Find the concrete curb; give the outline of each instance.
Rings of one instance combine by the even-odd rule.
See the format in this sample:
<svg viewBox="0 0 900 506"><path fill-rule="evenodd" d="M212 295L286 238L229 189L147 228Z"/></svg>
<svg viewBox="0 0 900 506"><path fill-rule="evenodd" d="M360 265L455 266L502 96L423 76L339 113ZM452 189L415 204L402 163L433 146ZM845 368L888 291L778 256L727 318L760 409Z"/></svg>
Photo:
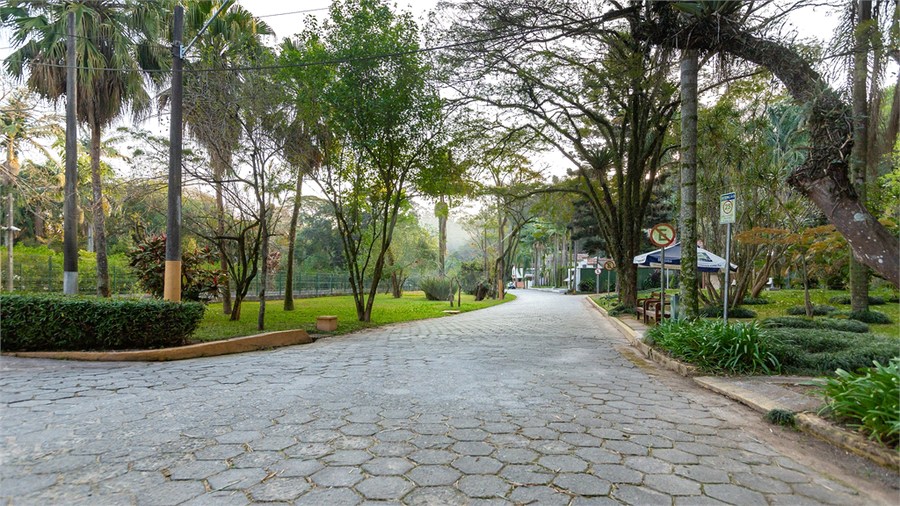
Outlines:
<svg viewBox="0 0 900 506"><path fill-rule="evenodd" d="M152 350L125 351L79 352L5 352L1 355L29 358L35 358L92 361L165 361L214 356L246 352L269 348L312 343L312 339L305 330L288 330L235 338L219 341L208 342L185 346Z"/></svg>
<svg viewBox="0 0 900 506"><path fill-rule="evenodd" d="M827 421L811 413L798 413L794 418L797 429L815 436L833 445L868 459L877 464L895 471L900 470L900 453L882 447L858 434L834 425ZM771 400L765 397L716 377L696 377L692 379L696 384L742 403L762 413L766 413L773 409L785 409Z"/></svg>
<svg viewBox="0 0 900 506"><path fill-rule="evenodd" d="M900 470L900 454L896 451L889 450L857 434L836 426L810 413L795 414L795 422L798 429L802 431L813 435L831 444L868 459L882 466L896 471Z"/></svg>
<svg viewBox="0 0 900 506"><path fill-rule="evenodd" d="M589 296L587 298L602 315L627 338L632 346L636 348L647 358L683 376L689 377L699 373L696 367L675 360L656 350L642 341L642 335L617 318L612 316Z"/></svg>

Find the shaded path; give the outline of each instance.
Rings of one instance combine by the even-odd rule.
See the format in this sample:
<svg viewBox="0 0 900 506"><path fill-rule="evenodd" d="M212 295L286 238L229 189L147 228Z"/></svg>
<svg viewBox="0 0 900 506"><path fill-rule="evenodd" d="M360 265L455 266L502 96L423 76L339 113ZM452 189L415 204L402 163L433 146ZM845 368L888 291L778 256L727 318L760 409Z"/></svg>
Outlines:
<svg viewBox="0 0 900 506"><path fill-rule="evenodd" d="M718 407L725 403L710 394L682 391L667 378L641 369L616 350L622 337L579 297L518 290L518 301L453 317L396 325L280 350L168 363L82 363L0 358L0 504L203 504L242 505L257 501L281 501L286 504L359 504L368 499L398 504L531 504L588 505L593 504L738 505L871 504L873 499L821 475L741 429L746 423Z"/></svg>

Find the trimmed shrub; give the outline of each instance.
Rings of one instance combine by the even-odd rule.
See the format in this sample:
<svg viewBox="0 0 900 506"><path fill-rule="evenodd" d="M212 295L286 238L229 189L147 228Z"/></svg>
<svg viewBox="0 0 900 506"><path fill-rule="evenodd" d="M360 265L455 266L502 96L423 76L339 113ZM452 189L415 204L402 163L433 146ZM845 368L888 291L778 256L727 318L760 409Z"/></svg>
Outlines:
<svg viewBox="0 0 900 506"><path fill-rule="evenodd" d="M776 344L772 351L782 365L786 374L817 376L825 375L830 376L835 374L835 370L842 369L851 371L870 366L874 360L885 363L898 354L898 345L896 339L871 333L855 333L824 329L781 328L768 330L776 339Z"/></svg>
<svg viewBox="0 0 900 506"><path fill-rule="evenodd" d="M709 372L735 374L773 374L780 371L780 363L771 350L777 343L767 332L754 322L748 323L726 324L720 321L700 320L691 321L685 320L668 320L646 332L643 342L649 342Z"/></svg>
<svg viewBox="0 0 900 506"><path fill-rule="evenodd" d="M425 293L427 300L436 301L449 301L455 295L456 289L452 280L448 278L432 277L420 279L419 286Z"/></svg>
<svg viewBox="0 0 900 506"><path fill-rule="evenodd" d="M832 303L847 305L851 304L851 297L848 295L840 295L829 298L827 302ZM876 296L868 296L868 303L870 306L875 305L883 305L887 303L884 298Z"/></svg>
<svg viewBox="0 0 900 506"><path fill-rule="evenodd" d="M833 306L827 305L813 305L813 316L821 316L829 314L837 310L837 308ZM789 315L806 315L806 310L805 306L802 305L798 306L794 306L787 309L786 312Z"/></svg>
<svg viewBox="0 0 900 506"><path fill-rule="evenodd" d="M771 317L763 320L759 323L766 328L791 328L814 329L827 329L858 333L864 333L869 332L869 326L859 321L830 318L816 319L810 319L803 317Z"/></svg>
<svg viewBox="0 0 900 506"><path fill-rule="evenodd" d="M729 316L733 318L756 318L757 313L749 309L741 307L736 307L728 309ZM700 316L712 318L721 317L723 316L723 307L719 306L705 306L699 310Z"/></svg>
<svg viewBox="0 0 900 506"><path fill-rule="evenodd" d="M148 349L184 345L191 334L198 328L205 311L205 305L197 302L183 302L122 300L36 295L2 295L0 299L0 337L4 351L58 351Z"/></svg>
<svg viewBox="0 0 900 506"><path fill-rule="evenodd" d="M821 394L825 396L827 404L819 414L829 410L834 416L847 422L849 426L859 429L869 434L870 438L887 445L896 445L900 436L900 358L893 358L884 367L878 361L874 361L874 369L854 374L842 369L835 370L836 378L826 378L822 384Z"/></svg>
<svg viewBox="0 0 900 506"><path fill-rule="evenodd" d="M883 312L867 310L868 311L852 311L848 313L848 318L852 320L856 320L861 322L875 324L889 324L893 323L889 316Z"/></svg>
<svg viewBox="0 0 900 506"><path fill-rule="evenodd" d="M772 303L768 299L761 297L745 297L741 303L743 305L765 305Z"/></svg>
<svg viewBox="0 0 900 506"><path fill-rule="evenodd" d="M587 279L578 284L578 290L582 292L594 292L596 288L596 279Z"/></svg>

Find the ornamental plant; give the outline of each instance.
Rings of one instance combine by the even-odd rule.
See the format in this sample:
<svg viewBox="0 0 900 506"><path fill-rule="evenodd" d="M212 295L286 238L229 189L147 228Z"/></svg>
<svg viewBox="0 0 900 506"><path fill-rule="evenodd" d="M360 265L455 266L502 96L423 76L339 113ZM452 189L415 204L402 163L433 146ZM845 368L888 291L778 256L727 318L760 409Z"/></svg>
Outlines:
<svg viewBox="0 0 900 506"><path fill-rule="evenodd" d="M227 278L227 273L223 270L215 268L215 264L218 260L218 255L209 246L182 253L182 296L183 300L205 301L217 298ZM148 238L126 254L130 260L129 265L136 274L141 287L156 298L162 298L164 286L166 236L162 234Z"/></svg>
<svg viewBox="0 0 900 506"><path fill-rule="evenodd" d="M826 378L821 380L822 394L826 397L827 405L820 413L830 411L838 418L846 421L848 426L859 429L881 443L890 446L896 446L900 435L900 358L893 358L885 365L881 365L878 361L874 361L874 368L858 373L851 373L839 368L835 373L837 378Z"/></svg>

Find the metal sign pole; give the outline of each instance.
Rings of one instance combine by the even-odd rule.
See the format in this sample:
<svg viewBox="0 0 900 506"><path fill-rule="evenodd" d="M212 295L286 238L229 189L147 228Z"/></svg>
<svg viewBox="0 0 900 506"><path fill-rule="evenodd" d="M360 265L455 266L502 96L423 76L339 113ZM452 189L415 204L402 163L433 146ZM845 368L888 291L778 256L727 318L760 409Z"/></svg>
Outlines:
<svg viewBox="0 0 900 506"><path fill-rule="evenodd" d="M665 247L661 247L661 280L660 278L661 286L661 299L662 310L664 314L665 293L666 289L665 282Z"/></svg>
<svg viewBox="0 0 900 506"><path fill-rule="evenodd" d="M608 300L610 297L610 270L608 270L607 273L607 290L606 295Z"/></svg>
<svg viewBox="0 0 900 506"><path fill-rule="evenodd" d="M725 278L724 294L723 315L724 323L728 323L728 306L730 282L730 252L731 238L732 224L728 222L726 233L726 250Z"/></svg>

